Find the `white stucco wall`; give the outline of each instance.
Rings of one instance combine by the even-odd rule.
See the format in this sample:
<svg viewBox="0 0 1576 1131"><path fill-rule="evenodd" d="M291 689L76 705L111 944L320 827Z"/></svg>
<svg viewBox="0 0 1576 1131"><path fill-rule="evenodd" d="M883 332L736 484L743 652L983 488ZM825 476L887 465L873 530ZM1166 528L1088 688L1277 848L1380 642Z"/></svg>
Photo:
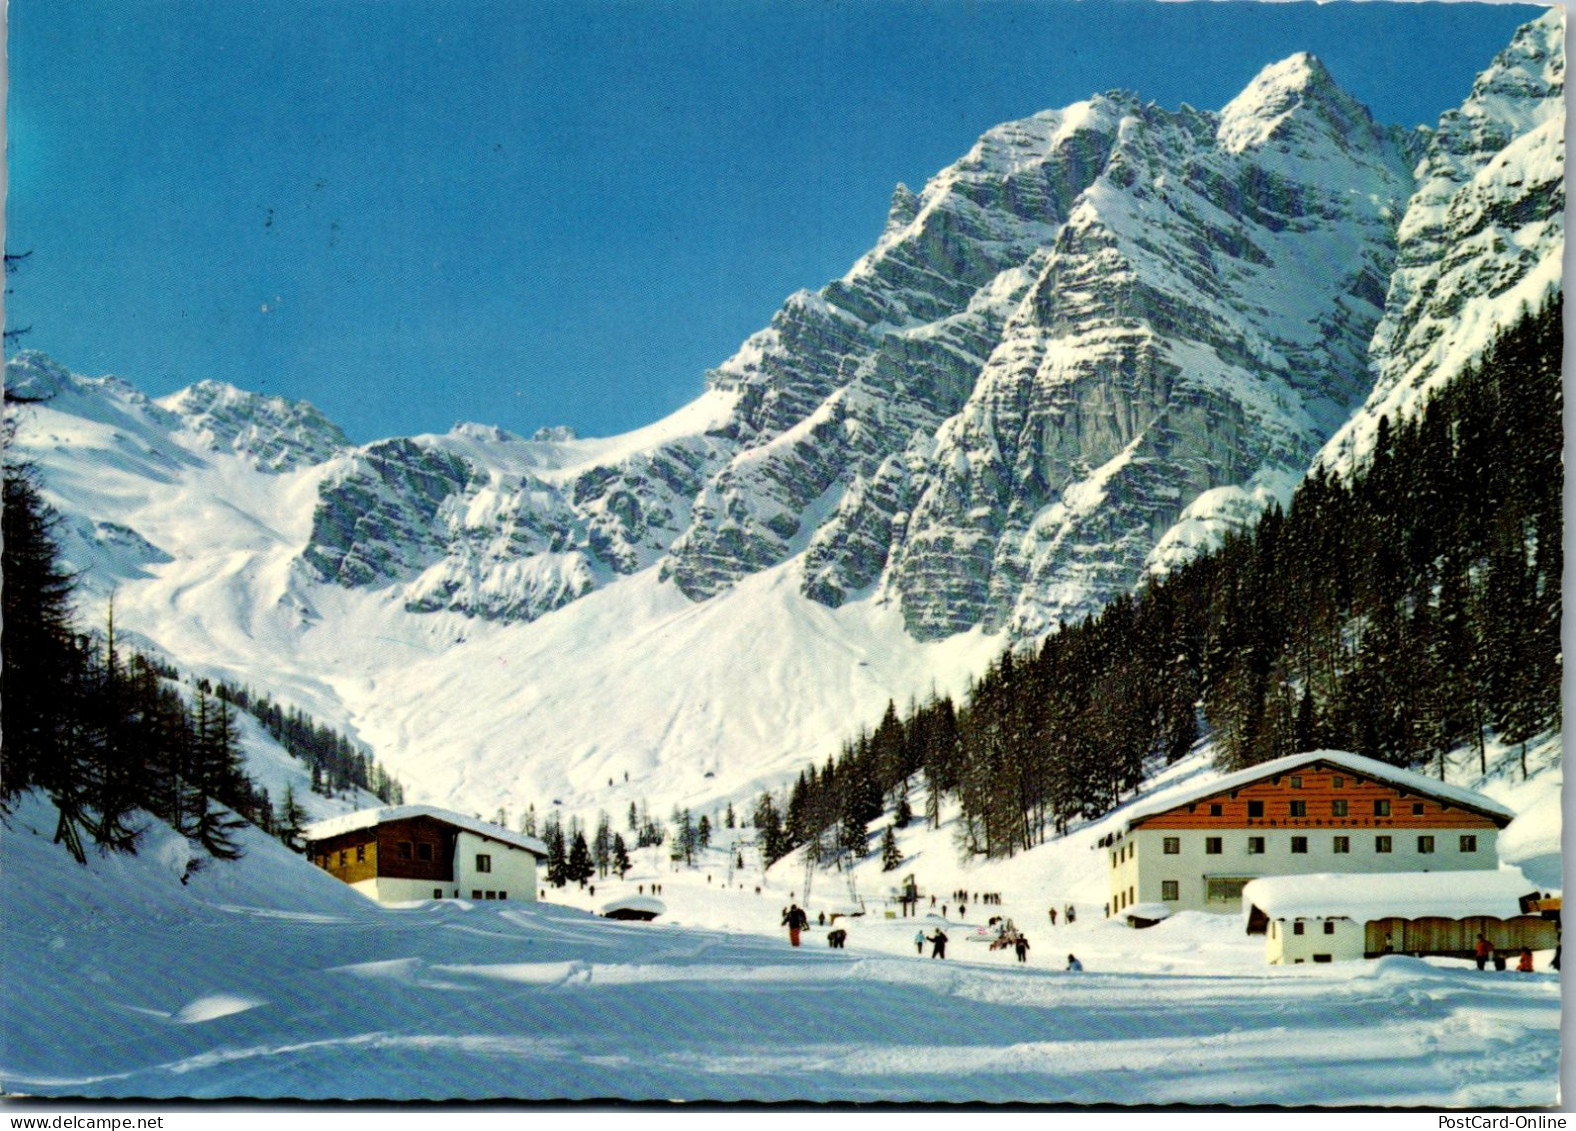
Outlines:
<svg viewBox="0 0 1576 1131"><path fill-rule="evenodd" d="M1316 828L1136 829L1106 852L1112 898L1111 915L1117 914L1118 895L1133 890L1133 903L1162 902L1172 909L1238 913L1241 909L1240 898L1209 900L1208 878L1241 877L1329 872L1368 873L1497 869L1497 830L1446 828ZM1476 837L1476 852L1460 852L1462 835ZM1418 837L1433 836L1434 852L1418 852ZM1350 852L1335 853L1334 842L1339 835L1349 839ZM1292 837L1306 837L1308 852L1293 853ZM1163 885L1167 880L1177 883L1177 898L1166 900ZM1376 837L1389 836L1391 852L1376 852ZM1206 840L1218 836L1222 852L1213 854L1206 852ZM1176 838L1179 852L1168 855L1163 851L1166 838ZM1263 838L1264 852L1249 852L1249 838ZM1125 854L1126 858L1113 866L1110 861Z"/></svg>
<svg viewBox="0 0 1576 1131"><path fill-rule="evenodd" d="M455 879L449 890L458 889L460 898L473 899L476 891L500 893L494 897L533 902L537 894L535 856L527 850L484 838L466 831L460 831L456 839L454 870ZM484 873L477 868L477 856L486 856L490 862L490 870Z"/></svg>
<svg viewBox="0 0 1576 1131"><path fill-rule="evenodd" d="M1328 961L1345 961L1363 959L1365 952L1366 926L1346 918L1320 919L1270 920L1266 941L1266 959L1271 964L1314 963L1317 956L1329 956ZM1299 926L1303 933L1296 933Z"/></svg>

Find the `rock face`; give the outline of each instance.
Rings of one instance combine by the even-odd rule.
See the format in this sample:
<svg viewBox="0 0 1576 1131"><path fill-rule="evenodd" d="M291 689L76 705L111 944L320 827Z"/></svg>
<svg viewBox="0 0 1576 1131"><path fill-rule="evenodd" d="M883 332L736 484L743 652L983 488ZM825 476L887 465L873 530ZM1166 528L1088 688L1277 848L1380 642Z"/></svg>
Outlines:
<svg viewBox="0 0 1576 1131"><path fill-rule="evenodd" d="M320 463L351 446L345 435L312 404L249 393L222 382L202 381L158 402L181 419L181 429L189 433L198 447L214 452L233 452L250 458L261 471L280 472Z"/></svg>
<svg viewBox="0 0 1576 1131"><path fill-rule="evenodd" d="M664 569L690 597L707 598L749 574L803 552L803 593L830 606L869 591L900 602L910 633L927 640L981 626L1029 638L1096 607L1220 529L1243 521L1241 500L1282 496L1366 390L1365 348L1382 311L1402 205L1412 190L1410 138L1375 124L1314 58L1303 54L1267 69L1223 112L1163 111L1121 92L996 128L917 195L900 185L880 242L844 279L793 300L710 380L742 394L731 433L741 450L703 492ZM1188 538L1167 537L1188 508Z"/></svg>
<svg viewBox="0 0 1576 1131"><path fill-rule="evenodd" d="M216 453L297 482L312 514L290 522L291 576L303 585L377 594L409 612L529 622L629 576L652 571L692 601L705 601L775 567L809 600L831 608L862 600L896 606L911 637L930 641L974 629L1032 640L1197 553L1288 495L1317 454L1338 463L1358 456L1379 413L1407 411L1430 382L1486 343L1493 329L1558 285L1563 238L1563 22L1554 10L1522 31L1437 131L1410 133L1377 124L1310 54L1269 65L1223 110L1165 110L1120 91L996 127L917 192L899 184L877 242L839 281L791 296L767 326L707 376L707 392L671 418L624 438L582 439L566 428L541 428L529 440L484 424L355 447L313 408L205 382L154 404L126 387L73 377L36 354L12 363L13 388L54 390L83 415L109 412L93 396L114 400L116 457L165 476ZM157 561L157 538L140 547L129 530L101 535L119 544L128 570Z"/></svg>
<svg viewBox="0 0 1576 1131"><path fill-rule="evenodd" d="M1318 461L1328 468L1343 469L1362 462L1370 452L1380 417L1394 420L1419 410L1429 393L1482 351L1494 328L1512 321L1523 306L1534 307L1561 285L1564 248L1564 10L1556 8L1522 29L1477 81L1462 107L1443 116L1416 170L1417 187L1399 230L1399 250L1382 320L1372 340L1371 392L1363 407L1326 446Z"/></svg>

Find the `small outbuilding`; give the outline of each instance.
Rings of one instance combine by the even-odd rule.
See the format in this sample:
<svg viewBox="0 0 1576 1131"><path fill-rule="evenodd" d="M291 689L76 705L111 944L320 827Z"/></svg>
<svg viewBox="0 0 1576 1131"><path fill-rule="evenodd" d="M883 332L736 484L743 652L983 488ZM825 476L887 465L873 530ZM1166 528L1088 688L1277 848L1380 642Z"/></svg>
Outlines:
<svg viewBox="0 0 1576 1131"><path fill-rule="evenodd" d="M1151 927L1170 917L1171 909L1166 903L1142 903L1126 908L1122 913L1128 926L1139 929Z"/></svg>
<svg viewBox="0 0 1576 1131"><path fill-rule="evenodd" d="M624 897L610 901L601 906L600 913L605 918L629 921L652 921L666 911L665 903L654 897L637 895Z"/></svg>
<svg viewBox="0 0 1576 1131"><path fill-rule="evenodd" d="M406 805L363 810L320 821L303 830L309 860L381 904L430 899L467 898L475 900L536 900L536 864L547 857L546 845L540 840L472 817L426 805Z"/></svg>
<svg viewBox="0 0 1576 1131"><path fill-rule="evenodd" d="M1556 923L1523 911L1522 900L1532 887L1517 869L1492 871L1405 873L1284 875L1253 880L1242 890L1247 932L1266 936L1266 959L1271 964L1323 963L1378 957L1388 953L1472 958L1480 933L1500 952L1551 949L1557 944Z"/></svg>

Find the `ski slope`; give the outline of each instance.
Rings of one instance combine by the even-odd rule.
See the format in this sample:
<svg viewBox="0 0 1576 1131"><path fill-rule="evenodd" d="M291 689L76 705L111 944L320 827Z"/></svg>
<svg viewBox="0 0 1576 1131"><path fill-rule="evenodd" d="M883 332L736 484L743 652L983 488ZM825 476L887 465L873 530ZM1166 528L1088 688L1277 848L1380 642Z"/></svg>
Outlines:
<svg viewBox="0 0 1576 1131"><path fill-rule="evenodd" d="M676 872L662 850L638 850L630 875L560 896L587 907L658 885L670 913L654 923L616 923L572 905L450 901L381 908L270 841L251 835L241 862L193 869L189 842L151 824L138 857L92 855L84 868L51 842L55 812L29 794L0 830L0 963L11 991L0 998L0 1084L9 1095L166 1098L760 1100L1523 1107L1557 1102L1560 984L1540 953L1534 975L1479 973L1468 963L1391 957L1374 962L1272 969L1237 917L1185 913L1142 933L1101 919L1098 907L1056 890L1075 874L1102 874L1080 836L1001 864L966 871L933 843L946 829L904 838L931 891L966 880L1003 896L990 913L1013 916L1032 938L1028 964L968 939L986 907L921 918L926 934L943 927L952 940L945 962L914 954L915 920L886 919L877 885L861 874L868 914L836 923L850 932L846 951L828 949L819 922L795 951L777 925L805 874L791 859L764 875L750 861L730 875L723 846ZM820 876L807 904L814 919L850 898L832 876ZM1044 921L1047 895L1078 903L1077 923L1050 928ZM1080 956L1084 973L1064 972L1069 953Z"/></svg>

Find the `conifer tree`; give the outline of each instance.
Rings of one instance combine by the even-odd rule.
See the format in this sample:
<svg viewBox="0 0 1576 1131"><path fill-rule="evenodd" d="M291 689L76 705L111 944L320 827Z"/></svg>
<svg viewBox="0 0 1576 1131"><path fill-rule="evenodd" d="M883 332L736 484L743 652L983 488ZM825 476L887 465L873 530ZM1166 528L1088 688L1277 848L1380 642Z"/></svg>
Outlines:
<svg viewBox="0 0 1576 1131"><path fill-rule="evenodd" d="M595 865L583 831L577 829L574 834L567 861L566 877L583 888L587 882L595 877Z"/></svg>
<svg viewBox="0 0 1576 1131"><path fill-rule="evenodd" d="M597 828L591 845L592 859L598 874L605 879L611 866L612 836L608 815L604 812L599 812Z"/></svg>
<svg viewBox="0 0 1576 1131"><path fill-rule="evenodd" d="M546 875L548 882L558 888L563 888L569 879L568 860L565 838L557 811L549 814L546 821L543 838L547 848Z"/></svg>
<svg viewBox="0 0 1576 1131"><path fill-rule="evenodd" d="M903 856L898 846L892 826L888 826L883 834L881 845L881 857L883 873L893 871L900 867L903 861Z"/></svg>

